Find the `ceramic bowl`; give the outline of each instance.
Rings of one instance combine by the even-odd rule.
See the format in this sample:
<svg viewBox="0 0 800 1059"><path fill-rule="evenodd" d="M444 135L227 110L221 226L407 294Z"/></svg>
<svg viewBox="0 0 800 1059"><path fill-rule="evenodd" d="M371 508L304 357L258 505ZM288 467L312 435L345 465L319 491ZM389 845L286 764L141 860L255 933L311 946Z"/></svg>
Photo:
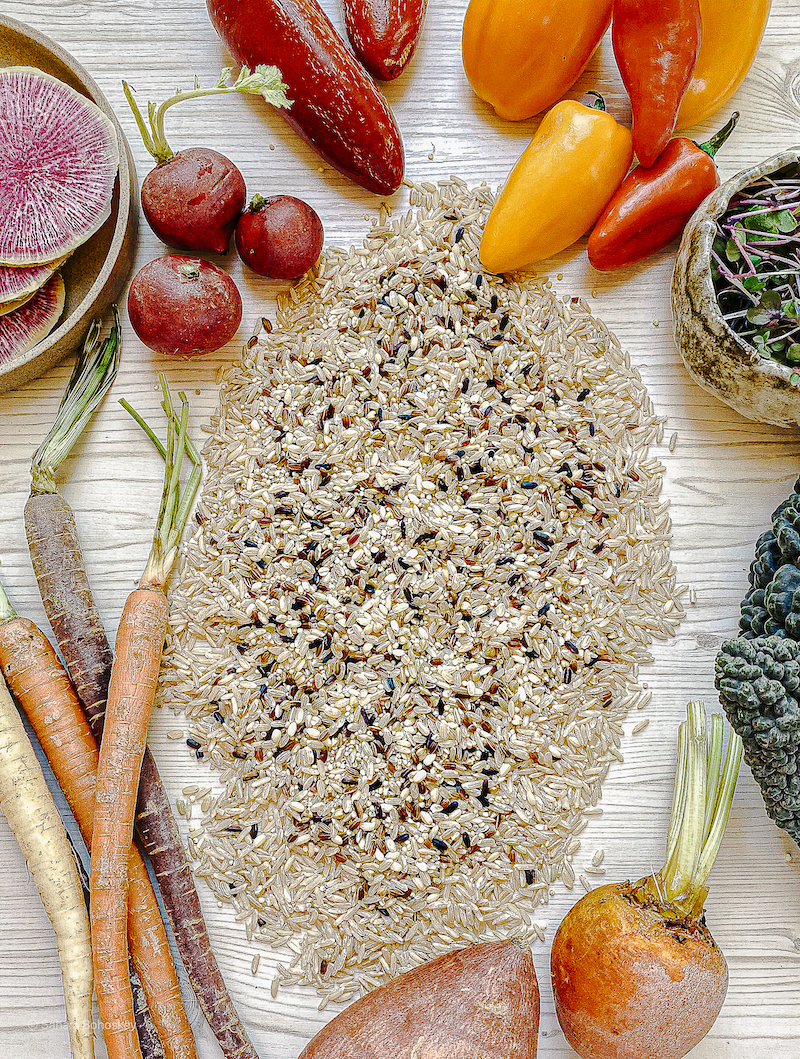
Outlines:
<svg viewBox="0 0 800 1059"><path fill-rule="evenodd" d="M113 194L111 215L102 228L72 254L62 268L66 291L66 303L59 324L48 336L29 351L0 365L0 392L15 388L42 374L81 345L89 326L119 295L129 275L134 259L138 214L138 190L135 167L126 138L108 102L91 76L70 54L46 36L16 20L0 15L0 66L22 65L35 67L63 81L95 102L114 123L120 143L120 166Z"/></svg>
<svg viewBox="0 0 800 1059"><path fill-rule="evenodd" d="M684 230L675 263L671 292L675 340L685 367L699 385L748 419L780 427L796 427L800 422L800 379L796 368L761 356L754 347L729 327L718 305L711 272L711 255L719 217L725 213L733 196L765 176L775 176L787 167L796 172L800 149L793 148L740 172L718 187L698 208Z"/></svg>

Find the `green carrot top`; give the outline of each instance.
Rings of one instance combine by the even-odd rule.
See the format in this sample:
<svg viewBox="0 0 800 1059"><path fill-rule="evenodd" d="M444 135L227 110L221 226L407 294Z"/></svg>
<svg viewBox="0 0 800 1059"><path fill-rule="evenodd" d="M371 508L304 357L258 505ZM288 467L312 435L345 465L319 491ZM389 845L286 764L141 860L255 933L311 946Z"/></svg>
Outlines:
<svg viewBox="0 0 800 1059"><path fill-rule="evenodd" d="M55 475L112 384L117 372L121 349L121 332L118 311L113 306L114 319L110 332L104 341L100 341L102 326L99 320L94 320L87 333L83 347L77 358L52 427L32 457L31 469L32 481L31 494L56 493Z"/></svg>
<svg viewBox="0 0 800 1059"><path fill-rule="evenodd" d="M167 442L163 444L144 420L123 398L120 402L143 429L165 462L164 483L153 543L145 570L140 581L140 588L164 588L174 564L179 543L201 480L201 456L187 434L189 403L184 393L179 393L181 404L180 414L175 410L164 373L159 376L163 394L162 407L167 417ZM180 475L185 455L193 467L185 486L181 487Z"/></svg>

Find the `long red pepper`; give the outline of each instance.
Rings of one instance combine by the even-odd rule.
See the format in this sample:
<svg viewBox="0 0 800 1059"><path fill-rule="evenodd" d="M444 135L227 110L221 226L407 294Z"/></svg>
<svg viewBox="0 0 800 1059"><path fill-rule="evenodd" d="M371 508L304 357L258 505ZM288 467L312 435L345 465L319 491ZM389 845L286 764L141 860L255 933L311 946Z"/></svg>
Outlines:
<svg viewBox="0 0 800 1059"><path fill-rule="evenodd" d="M614 0L612 20L612 44L618 67L632 106L634 151L641 165L650 167L662 152L675 128L679 107L690 82L700 48L702 32L699 0Z"/></svg>
<svg viewBox="0 0 800 1059"><path fill-rule="evenodd" d="M713 157L736 125L739 115L736 111L727 124L710 140L700 145L684 137L674 137L650 168L637 167L629 173L611 199L589 237L587 250L590 262L596 270L611 271L640 260L661 249L680 234L697 206L719 185L719 177Z"/></svg>

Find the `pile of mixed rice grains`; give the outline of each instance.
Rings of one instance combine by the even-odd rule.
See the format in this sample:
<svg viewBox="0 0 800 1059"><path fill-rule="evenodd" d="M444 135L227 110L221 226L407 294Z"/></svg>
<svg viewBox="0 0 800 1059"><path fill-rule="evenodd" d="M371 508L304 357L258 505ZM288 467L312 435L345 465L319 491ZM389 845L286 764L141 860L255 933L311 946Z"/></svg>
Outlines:
<svg viewBox="0 0 800 1059"><path fill-rule="evenodd" d="M373 225L362 247L327 251L318 268L284 297L274 329L267 323L226 377L206 448L208 471L193 533L174 581L161 700L186 717L178 735L214 769L214 786L189 785L177 807L189 820L188 840L196 871L235 912L247 935L282 952L273 984L314 983L324 1003L346 1000L461 943L509 937L543 938L536 912L558 879L571 888L580 833L599 807L600 784L619 751L623 720L649 698L637 675L653 639L672 635L684 612L669 555L670 522L659 493L664 469L647 451L664 436L641 379L614 338L579 299L561 300L545 281L503 279L481 272L476 251L492 194L456 179L412 188L409 213ZM601 850L586 871L601 875Z"/></svg>

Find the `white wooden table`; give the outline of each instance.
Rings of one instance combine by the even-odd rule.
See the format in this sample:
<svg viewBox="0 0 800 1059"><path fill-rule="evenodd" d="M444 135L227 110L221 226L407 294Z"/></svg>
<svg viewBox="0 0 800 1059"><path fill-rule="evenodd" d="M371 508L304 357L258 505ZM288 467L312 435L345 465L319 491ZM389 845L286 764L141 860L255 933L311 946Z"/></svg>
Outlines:
<svg viewBox="0 0 800 1059"><path fill-rule="evenodd" d="M589 822L575 864L577 871L603 846L608 879L635 877L659 867L672 788L675 731L689 697L716 704L712 662L721 639L734 633L754 542L800 472L800 435L747 422L696 387L683 368L673 342L668 292L675 247L617 274L595 274L586 261L585 240L548 264L557 290L584 297L617 333L644 377L658 412L667 417L665 440L678 433L672 453L666 443L655 451L666 467L665 489L674 525L673 555L680 579L693 587L697 596L675 640L656 646L656 661L640 674L653 690L648 729L624 742L625 761L613 769L604 789L603 816ZM730 824L711 882L706 918L730 965L730 988L723 1012L706 1040L691 1054L697 1059L787 1059L800 1055L800 852L769 820L749 771L743 768ZM211 83L230 59L212 29L202 0L3 0L3 11L56 39L87 67L114 106L135 153L140 180L151 166L122 93L122 77L137 87L140 100L165 98L176 87ZM466 0L431 0L422 42L410 69L386 90L404 136L409 178L434 181L452 174L497 187L536 129L536 121L504 125L472 94L461 69L459 36ZM90 576L109 636L113 637L122 603L141 572L149 548L161 467L130 418L109 399L60 474L61 489L76 512ZM251 193L292 193L308 200L322 217L328 245L358 243L381 203L328 168L261 101L235 98L186 103L170 112L166 131L175 149L203 143L235 159ZM4 821L0 818L0 1053L12 1059L67 1059L68 1049L53 935L21 855ZM699 140L720 126L734 106L742 112L739 127L717 158L723 178L800 140L800 10L794 0L776 0L757 62L734 102L692 134ZM18 391L0 397L0 576L17 610L47 628L25 544L22 511L29 489L29 458L51 421L69 373L69 361ZM316 995L300 988L271 999L272 955L263 953L257 976L250 973L254 953L228 908L220 908L202 883L200 891L217 955L236 1003L263 1059L293 1059L332 1011L318 1012ZM247 273L231 254L227 263L242 292L245 308L240 336L217 355L186 362L157 357L141 345L125 321L123 363L113 392L158 421L158 370L190 395L194 436L217 405L217 368L234 360L257 320L273 311L276 286ZM557 1026L549 985L549 939L565 911L580 894L560 887L541 917L549 920L548 939L534 954L542 991L541 1057L573 1056ZM175 719L158 714L152 721L151 744L171 796L202 773L187 748L165 737ZM570 95L597 88L621 121L630 116L607 38ZM202 1059L221 1055L187 989L188 1003ZM137 254L137 268L164 250L144 223ZM340 26L342 15L332 1L326 8ZM402 190L391 202L405 205Z"/></svg>

